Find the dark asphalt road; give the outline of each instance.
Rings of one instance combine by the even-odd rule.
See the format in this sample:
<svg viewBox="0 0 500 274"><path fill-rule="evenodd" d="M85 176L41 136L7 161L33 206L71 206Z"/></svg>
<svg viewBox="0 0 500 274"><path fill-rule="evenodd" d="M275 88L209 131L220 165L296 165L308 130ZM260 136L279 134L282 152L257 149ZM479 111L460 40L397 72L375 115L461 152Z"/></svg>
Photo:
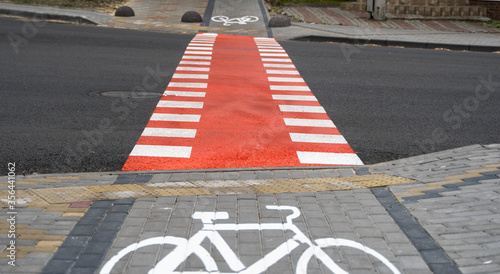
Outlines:
<svg viewBox="0 0 500 274"><path fill-rule="evenodd" d="M16 162L18 174L116 170L121 168L145 126L159 98L140 99L125 99L96 96L96 92L108 90L131 90L137 87L144 87L149 91L161 93L166 86L192 36L50 23L43 26L26 25L21 21L2 18L0 22L0 95L4 106L0 110L1 132L0 141L2 145L0 152L5 168L0 168L0 174L7 174L7 162ZM486 53L449 52L426 50L373 47L357 47L318 43L282 42L300 72L341 132L364 162L368 164L473 144L500 143L500 85L487 89L479 79L491 77L496 82L500 82L500 55ZM8 40L22 38L17 55Z"/></svg>
<svg viewBox="0 0 500 274"><path fill-rule="evenodd" d="M306 81L341 132L366 165L370 164L475 144L500 143L500 54L469 52L452 52L421 49L412 49L377 47L368 47L319 43L283 42L282 44Z"/></svg>

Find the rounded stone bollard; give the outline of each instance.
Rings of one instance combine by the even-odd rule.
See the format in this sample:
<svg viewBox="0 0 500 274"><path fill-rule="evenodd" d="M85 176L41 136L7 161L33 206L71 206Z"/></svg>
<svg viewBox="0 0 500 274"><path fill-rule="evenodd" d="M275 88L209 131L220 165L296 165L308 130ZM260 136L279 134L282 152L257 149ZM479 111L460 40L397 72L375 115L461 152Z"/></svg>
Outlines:
<svg viewBox="0 0 500 274"><path fill-rule="evenodd" d="M134 11L131 7L127 6L120 6L115 12L115 16L122 17L131 17L135 16L135 12Z"/></svg>
<svg viewBox="0 0 500 274"><path fill-rule="evenodd" d="M291 26L291 22L290 18L284 15L275 15L277 16L273 16L269 22L269 27L287 27Z"/></svg>
<svg viewBox="0 0 500 274"><path fill-rule="evenodd" d="M181 22L192 23L198 23L202 22L202 18L200 14L198 12L194 11L188 11L182 16L181 21Z"/></svg>

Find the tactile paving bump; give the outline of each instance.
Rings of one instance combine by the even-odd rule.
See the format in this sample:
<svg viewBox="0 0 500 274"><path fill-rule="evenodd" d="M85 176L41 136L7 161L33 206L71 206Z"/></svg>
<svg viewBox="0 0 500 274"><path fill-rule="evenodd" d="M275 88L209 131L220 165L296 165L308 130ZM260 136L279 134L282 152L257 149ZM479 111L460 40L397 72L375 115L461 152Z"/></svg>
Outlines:
<svg viewBox="0 0 500 274"><path fill-rule="evenodd" d="M343 182L339 183L328 183L324 184L324 183L319 184L315 184L307 185L317 191L331 191L344 190L357 189L364 188L363 186L356 184L348 182Z"/></svg>
<svg viewBox="0 0 500 274"><path fill-rule="evenodd" d="M16 206L37 207L42 207L48 205L47 201L44 200L38 196L30 190L17 190L16 193L15 198ZM0 197L2 197L2 199L0 199L0 206L3 207L8 207L8 191L0 191Z"/></svg>
<svg viewBox="0 0 500 274"><path fill-rule="evenodd" d="M94 186L90 186L86 187L87 189L92 191L95 192L111 192L132 191L146 191L146 189L136 184L124 184L122 185L108 185Z"/></svg>
<svg viewBox="0 0 500 274"><path fill-rule="evenodd" d="M259 193L259 190L251 186L248 186L244 187L230 187L214 188L209 190L214 194L218 195L227 194L246 194L255 193L253 194Z"/></svg>
<svg viewBox="0 0 500 274"><path fill-rule="evenodd" d="M84 187L62 187L60 188L38 189L33 189L32 191L43 199L49 203L64 203L80 201L90 201L98 199L99 194Z"/></svg>
<svg viewBox="0 0 500 274"><path fill-rule="evenodd" d="M164 182L162 183L148 183L144 185L145 187L150 188L192 188L196 187L193 183L189 182Z"/></svg>
<svg viewBox="0 0 500 274"><path fill-rule="evenodd" d="M310 192L315 190L306 186L298 185L255 185L253 187L264 193L276 193L297 192Z"/></svg>
<svg viewBox="0 0 500 274"><path fill-rule="evenodd" d="M156 195L161 196L175 196L179 195L181 196L190 195L210 195L214 193L212 193L206 189L202 188L180 188L176 189L151 189L150 192Z"/></svg>

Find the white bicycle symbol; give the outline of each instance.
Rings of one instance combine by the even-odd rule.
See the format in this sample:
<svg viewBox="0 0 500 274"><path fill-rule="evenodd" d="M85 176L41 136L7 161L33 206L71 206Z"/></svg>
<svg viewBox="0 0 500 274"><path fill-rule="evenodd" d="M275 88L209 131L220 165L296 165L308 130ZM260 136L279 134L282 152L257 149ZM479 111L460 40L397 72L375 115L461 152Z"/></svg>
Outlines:
<svg viewBox="0 0 500 274"><path fill-rule="evenodd" d="M255 22L259 20L259 18L255 16L244 16L240 18L235 18L229 19L229 17L225 16L215 16L210 19L216 22L224 22L223 26L230 26L233 24L246 24L250 22Z"/></svg>
<svg viewBox="0 0 500 274"><path fill-rule="evenodd" d="M400 274L397 268L381 254L376 251L357 242L345 239L325 238L312 241L291 221L301 215L300 211L295 207L289 206L279 206L269 205L265 208L272 210L291 210L293 214L286 216L286 223L266 223L260 224L256 223L234 224L213 224L214 220L229 219L228 212L195 212L191 218L201 220L204 227L189 239L170 236L150 238L131 245L123 249L110 259L103 267L99 273L104 274L110 273L117 262L128 254L141 248L153 245L171 245L176 246L172 251L157 263L155 267L150 270L147 274L162 273L183 273L174 271L190 256L194 255L198 257L206 269L195 273L220 273L214 259L210 254L201 244L207 238L218 250L233 273L262 273L282 258L289 254L302 243L309 246L300 257L296 265L296 273L307 273L307 266L313 255L334 273L348 273L337 265L322 249L328 247L348 247L357 249L376 258L386 266L394 273ZM245 266L217 231L240 231L243 230L289 230L295 233L295 236L282 244L249 267Z"/></svg>

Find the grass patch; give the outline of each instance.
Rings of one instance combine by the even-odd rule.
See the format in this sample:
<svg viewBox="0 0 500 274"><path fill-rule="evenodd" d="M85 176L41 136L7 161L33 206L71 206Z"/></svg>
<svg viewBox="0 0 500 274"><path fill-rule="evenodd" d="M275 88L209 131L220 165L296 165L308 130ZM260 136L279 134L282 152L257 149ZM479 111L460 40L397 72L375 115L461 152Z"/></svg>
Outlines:
<svg viewBox="0 0 500 274"><path fill-rule="evenodd" d="M500 29L500 21L496 20L492 20L494 21L487 22L486 25L489 28Z"/></svg>
<svg viewBox="0 0 500 274"><path fill-rule="evenodd" d="M2 0L3 2L7 2L21 4L37 5L54 6L64 8L92 9L97 10L108 13L113 13L118 7L123 5L129 2L131 0Z"/></svg>

